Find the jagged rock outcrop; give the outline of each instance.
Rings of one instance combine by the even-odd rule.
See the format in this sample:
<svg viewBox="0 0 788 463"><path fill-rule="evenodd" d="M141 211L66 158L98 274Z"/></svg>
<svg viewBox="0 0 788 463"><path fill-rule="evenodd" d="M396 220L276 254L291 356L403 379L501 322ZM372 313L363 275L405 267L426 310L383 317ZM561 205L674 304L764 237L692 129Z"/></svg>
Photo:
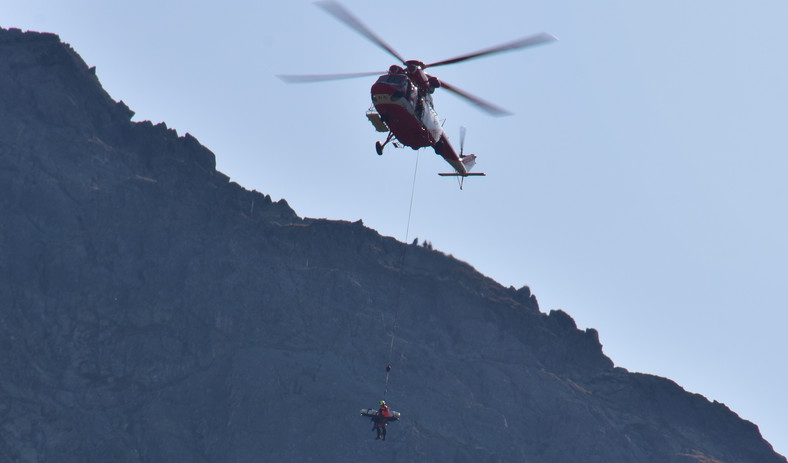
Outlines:
<svg viewBox="0 0 788 463"><path fill-rule="evenodd" d="M687 392L669 380L618 369L602 352L596 330L579 330L565 311L542 313L529 289L504 288L464 263L422 246L406 245L357 223L300 218L286 203L243 188L215 169L214 155L189 134L181 137L163 124L130 122L132 111L104 93L92 69L54 35L0 30L0 348L0 460L26 462L138 462L357 461L375 456L377 461L678 462L786 462L760 435L757 428L722 405ZM392 426L387 443L374 442L369 425L356 414L381 398L395 311L398 327L387 399L405 418Z"/></svg>

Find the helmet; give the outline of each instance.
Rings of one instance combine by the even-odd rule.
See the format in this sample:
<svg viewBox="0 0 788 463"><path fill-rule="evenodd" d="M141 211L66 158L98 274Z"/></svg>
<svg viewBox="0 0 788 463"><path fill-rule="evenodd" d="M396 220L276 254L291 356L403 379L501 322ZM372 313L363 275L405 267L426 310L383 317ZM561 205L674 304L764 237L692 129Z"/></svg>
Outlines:
<svg viewBox="0 0 788 463"><path fill-rule="evenodd" d="M386 405L386 402L383 400L382 399L379 403L380 406L382 406Z"/></svg>

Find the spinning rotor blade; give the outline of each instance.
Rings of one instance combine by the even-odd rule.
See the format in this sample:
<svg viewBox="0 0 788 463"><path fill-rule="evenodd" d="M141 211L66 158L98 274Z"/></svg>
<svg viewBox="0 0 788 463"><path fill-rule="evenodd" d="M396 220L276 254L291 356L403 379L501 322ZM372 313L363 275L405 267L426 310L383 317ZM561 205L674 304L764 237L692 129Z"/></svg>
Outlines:
<svg viewBox="0 0 788 463"><path fill-rule="evenodd" d="M511 115L512 113L483 100L480 98L463 91L441 80L441 88L448 90L463 98L464 98L482 110L494 116L502 116Z"/></svg>
<svg viewBox="0 0 788 463"><path fill-rule="evenodd" d="M320 7L351 28L377 45L385 50L404 64L405 60L391 47L376 35L339 3L332 0L316 1L316 5Z"/></svg>
<svg viewBox="0 0 788 463"><path fill-rule="evenodd" d="M356 78L377 75L385 74L385 71L378 72L374 72L345 73L343 74L324 74L302 75L277 75L278 78L288 83L308 83Z"/></svg>
<svg viewBox="0 0 788 463"><path fill-rule="evenodd" d="M453 58L425 65L424 68L433 67L457 63L463 61L503 52L515 50L559 40L551 34L545 33L535 34L518 40L493 47Z"/></svg>

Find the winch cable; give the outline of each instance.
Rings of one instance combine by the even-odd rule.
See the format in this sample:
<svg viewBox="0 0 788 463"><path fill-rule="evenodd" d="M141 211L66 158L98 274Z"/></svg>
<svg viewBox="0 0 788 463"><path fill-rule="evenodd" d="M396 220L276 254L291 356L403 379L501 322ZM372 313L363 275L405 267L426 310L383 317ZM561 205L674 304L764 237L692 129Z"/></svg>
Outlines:
<svg viewBox="0 0 788 463"><path fill-rule="evenodd" d="M405 264L406 252L409 245L409 231L412 214L413 205L418 168L420 150L417 150L412 186L404 245L402 248L402 253L398 288L395 299L393 324L389 349L388 360L386 368L385 384L383 396L387 395L394 343L396 336L397 328L398 312L402 293Z"/></svg>

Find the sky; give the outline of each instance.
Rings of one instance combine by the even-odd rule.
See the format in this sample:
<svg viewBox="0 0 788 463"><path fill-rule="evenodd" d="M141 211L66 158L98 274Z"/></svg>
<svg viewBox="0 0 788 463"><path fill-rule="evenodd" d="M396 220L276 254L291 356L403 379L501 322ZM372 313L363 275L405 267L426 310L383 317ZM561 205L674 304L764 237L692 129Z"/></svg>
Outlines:
<svg viewBox="0 0 788 463"><path fill-rule="evenodd" d="M788 312L784 293L788 286L788 129L788 59L788 3L781 0L748 2L690 1L485 1L452 0L379 2L343 0L343 4L404 57L430 63L544 31L559 37L556 43L430 70L432 74L514 113L506 118L491 117L446 91L434 93L435 107L456 146L460 126L468 127L464 151L477 154L477 168L488 176L467 179L461 192L455 179L436 176L450 167L431 150L387 149L377 157L373 144L382 138L365 118L375 77L306 85L284 84L275 74L337 73L386 70L395 59L308 1L204 1L140 0L133 2L30 0L0 5L0 26L57 33L93 67L108 94L136 111L135 121L163 122L181 134L190 133L216 154L217 168L243 186L287 201L300 216L357 221L399 240L429 240L434 248L464 261L505 286L530 286L544 312L561 308L575 319L579 328L597 328L604 352L620 367L670 378L686 389L726 404L743 418L752 421L780 454L788 455Z"/></svg>

